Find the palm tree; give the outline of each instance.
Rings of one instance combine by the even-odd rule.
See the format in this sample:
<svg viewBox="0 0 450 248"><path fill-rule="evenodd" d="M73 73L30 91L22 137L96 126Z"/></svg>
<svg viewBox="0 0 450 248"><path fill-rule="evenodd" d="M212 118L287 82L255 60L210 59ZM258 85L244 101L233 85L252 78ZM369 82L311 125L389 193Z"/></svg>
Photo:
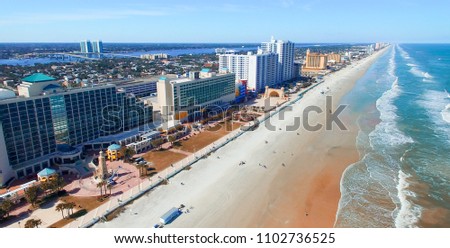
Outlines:
<svg viewBox="0 0 450 248"><path fill-rule="evenodd" d="M29 202L34 208L38 199L38 195L39 187L37 186L31 186L25 190L25 197L28 203Z"/></svg>
<svg viewBox="0 0 450 248"><path fill-rule="evenodd" d="M111 195L111 194L113 186L112 184L108 184L107 187L109 190L110 195L109 193L110 197Z"/></svg>
<svg viewBox="0 0 450 248"><path fill-rule="evenodd" d="M72 215L73 213L73 208L77 205L73 202L69 202L71 203L67 203L66 202L65 207L67 210L68 216Z"/></svg>
<svg viewBox="0 0 450 248"><path fill-rule="evenodd" d="M103 182L104 192L105 196L107 192L107 188L108 182L106 180L101 181Z"/></svg>
<svg viewBox="0 0 450 248"><path fill-rule="evenodd" d="M56 211L61 212L63 219L65 218L64 216L64 212L66 205L65 207L65 203L59 203L55 208Z"/></svg>
<svg viewBox="0 0 450 248"><path fill-rule="evenodd" d="M100 188L100 196L103 196L103 181L99 182L98 182L96 186L98 188Z"/></svg>

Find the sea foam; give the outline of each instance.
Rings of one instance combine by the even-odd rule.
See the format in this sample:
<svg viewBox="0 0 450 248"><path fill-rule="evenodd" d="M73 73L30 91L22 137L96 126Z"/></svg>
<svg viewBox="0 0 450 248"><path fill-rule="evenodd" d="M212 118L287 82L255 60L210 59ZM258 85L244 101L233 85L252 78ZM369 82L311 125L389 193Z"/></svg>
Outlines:
<svg viewBox="0 0 450 248"><path fill-rule="evenodd" d="M422 82L434 82L430 79L433 79L433 76L427 72L420 70L419 65L415 63L414 59L412 59L408 53L399 46L397 44L397 49L398 49L400 54L402 58L409 61L410 62L405 64L410 67L411 67L410 72L412 74L417 77L423 78Z"/></svg>
<svg viewBox="0 0 450 248"><path fill-rule="evenodd" d="M398 50L402 58L404 58L406 60L410 60L411 58L409 54L398 45L396 47Z"/></svg>
<svg viewBox="0 0 450 248"><path fill-rule="evenodd" d="M420 70L420 69L416 67L412 67L409 71L415 76L420 77L427 79L431 79L434 77L427 72L424 72Z"/></svg>
<svg viewBox="0 0 450 248"><path fill-rule="evenodd" d="M397 128L396 120L397 122L398 115L396 114L397 108L394 104L394 100L401 94L401 90L398 85L398 78L396 78L392 84L391 89L387 90L376 102L376 106L380 114L381 121L376 127L374 131L370 134L371 140L381 142L387 142L390 146L395 146L414 142L413 139L407 136Z"/></svg>
<svg viewBox="0 0 450 248"><path fill-rule="evenodd" d="M450 99L447 93L442 91L428 90L421 96L421 99L417 101L419 105L425 108L429 117L434 123L436 132L445 137L447 137L448 142L450 142Z"/></svg>
<svg viewBox="0 0 450 248"><path fill-rule="evenodd" d="M443 120L450 124L450 104L446 105L445 109L442 110L441 113Z"/></svg>
<svg viewBox="0 0 450 248"><path fill-rule="evenodd" d="M398 84L399 80L395 73L396 64L395 63L395 49L389 61L388 73L391 78L394 78L391 88L384 92L380 98L376 102L376 106L380 114L381 122L376 126L374 131L369 135L372 141L377 142L384 142L388 141L389 144L395 146L414 142L411 138L403 134L397 127L396 122L398 117L396 113L398 108L394 104L394 100L400 95L402 91Z"/></svg>
<svg viewBox="0 0 450 248"><path fill-rule="evenodd" d="M397 187L398 197L400 201L400 208L395 219L395 226L399 228L410 227L417 227L416 225L421 216L422 208L414 204L407 199L409 198L416 197L416 194L409 189L410 184L407 181L411 176L407 174L400 170L399 169L398 176L398 183Z"/></svg>

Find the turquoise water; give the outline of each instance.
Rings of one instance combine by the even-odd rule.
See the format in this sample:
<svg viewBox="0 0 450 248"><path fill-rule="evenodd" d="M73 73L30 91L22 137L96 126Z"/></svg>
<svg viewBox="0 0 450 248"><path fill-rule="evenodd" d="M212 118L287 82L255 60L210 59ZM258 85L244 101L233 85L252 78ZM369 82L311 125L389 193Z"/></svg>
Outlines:
<svg viewBox="0 0 450 248"><path fill-rule="evenodd" d="M352 165L345 171L341 183L342 195L335 225L339 227L450 227L450 94L446 93L450 90L450 45L433 45L402 44L391 46L387 52L380 58L356 84L353 89L341 102L348 105L351 112L357 119L360 130L356 143L360 156L360 161Z"/></svg>

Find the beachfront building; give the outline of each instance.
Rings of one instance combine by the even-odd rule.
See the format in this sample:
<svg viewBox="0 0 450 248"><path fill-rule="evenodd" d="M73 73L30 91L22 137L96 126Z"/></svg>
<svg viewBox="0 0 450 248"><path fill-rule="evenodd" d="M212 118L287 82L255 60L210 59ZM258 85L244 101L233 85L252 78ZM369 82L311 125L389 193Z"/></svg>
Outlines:
<svg viewBox="0 0 450 248"><path fill-rule="evenodd" d="M199 116L206 107L211 106L222 108L226 108L235 98L235 74L231 73L227 74L213 74L209 77L203 78L180 78L171 80L165 77L161 77L157 84L158 100L158 104L160 109L163 122L168 122L172 120L183 120L192 117Z"/></svg>
<svg viewBox="0 0 450 248"><path fill-rule="evenodd" d="M231 72L236 74L235 82L237 83L243 80L247 80L247 86L249 90L259 92L263 90L266 85L272 86L280 82L277 80L278 70L278 54L272 53L263 54L261 50L257 55L250 52L246 54L224 54L219 56L219 71L223 73Z"/></svg>
<svg viewBox="0 0 450 248"><path fill-rule="evenodd" d="M247 80L247 85L249 90L259 92L263 90L266 85L272 86L279 83L278 78L278 54L272 53L264 53L260 50L258 54L254 54L250 51L246 55L236 54L224 54L219 56L219 68L220 72L225 73L231 72L236 74L236 82L240 82L242 80Z"/></svg>
<svg viewBox="0 0 450 248"><path fill-rule="evenodd" d="M298 71L295 70L294 59L294 43L289 41L277 40L273 39L269 42L263 42L261 48L259 48L256 54L249 52L246 54L219 54L219 72L224 73L236 73L236 84L242 80L247 80L247 85L249 90L259 92L263 92L266 85L270 87L291 80L298 76Z"/></svg>
<svg viewBox="0 0 450 248"><path fill-rule="evenodd" d="M271 87L281 82L277 78L278 72L279 74L278 54L272 53L266 53L264 54L260 53L250 56L249 58L248 75L247 86L250 91L260 92L267 86Z"/></svg>
<svg viewBox="0 0 450 248"><path fill-rule="evenodd" d="M252 55L251 51L247 54L223 54L219 55L219 72L222 73L228 73L230 72L235 74L236 76L236 83L240 80L247 80L248 78L249 66L249 59Z"/></svg>
<svg viewBox="0 0 450 248"><path fill-rule="evenodd" d="M137 97L146 97L156 93L157 89L156 85L157 81L146 81L144 82L136 82L123 84L117 85L117 88L119 88L123 89L126 93L133 94Z"/></svg>
<svg viewBox="0 0 450 248"><path fill-rule="evenodd" d="M4 185L10 178L19 178L36 173L43 169L57 164L61 167L66 166L77 166L77 162L82 158L81 153L84 148L84 144L101 137L119 133L136 128L152 121L151 107L138 100L133 96L119 90L113 85L103 85L90 88L80 88L69 90L63 90L59 87L54 79L45 75L38 74L24 78L22 83L19 87L19 97L8 94L0 98L0 185ZM39 94L38 89L42 90Z"/></svg>
<svg viewBox="0 0 450 248"><path fill-rule="evenodd" d="M326 73L328 60L328 55L326 54L315 53L311 53L309 49L306 52L306 56L303 67L302 68L302 74L306 76L313 76Z"/></svg>
<svg viewBox="0 0 450 248"><path fill-rule="evenodd" d="M334 64L341 63L341 55L337 53L331 53L327 55L327 63L330 64Z"/></svg>
<svg viewBox="0 0 450 248"><path fill-rule="evenodd" d="M276 40L272 37L270 42L262 42L261 49L263 53L274 53L278 55L278 66L277 81L281 83L294 79L296 74L294 70L294 60L295 56L294 49L295 44L293 42L281 40Z"/></svg>

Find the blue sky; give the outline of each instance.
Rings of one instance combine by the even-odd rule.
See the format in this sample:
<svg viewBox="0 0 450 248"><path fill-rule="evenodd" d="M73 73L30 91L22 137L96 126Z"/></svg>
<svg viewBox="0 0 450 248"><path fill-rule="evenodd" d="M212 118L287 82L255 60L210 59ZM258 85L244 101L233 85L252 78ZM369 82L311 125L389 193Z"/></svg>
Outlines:
<svg viewBox="0 0 450 248"><path fill-rule="evenodd" d="M0 42L77 42L84 39L101 39L105 42L259 42L268 40L272 34L279 39L285 39L300 43L319 42L372 42L377 41L400 42L443 42L450 43L450 0L374 0L370 1L360 0L232 0L228 1L182 0L76 0L0 0Z"/></svg>

